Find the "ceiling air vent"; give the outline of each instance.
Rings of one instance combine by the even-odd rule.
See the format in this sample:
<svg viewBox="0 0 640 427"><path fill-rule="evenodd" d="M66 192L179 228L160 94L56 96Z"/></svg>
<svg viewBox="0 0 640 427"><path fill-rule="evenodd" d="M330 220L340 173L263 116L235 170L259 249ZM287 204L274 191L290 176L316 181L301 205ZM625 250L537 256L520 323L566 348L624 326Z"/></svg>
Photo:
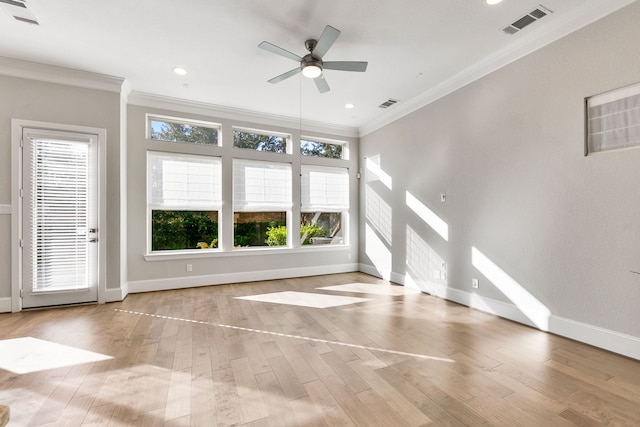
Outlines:
<svg viewBox="0 0 640 427"><path fill-rule="evenodd" d="M529 25L553 12L540 4L537 8L520 18L502 30L505 33L511 35L516 33L523 29Z"/></svg>
<svg viewBox="0 0 640 427"><path fill-rule="evenodd" d="M36 16L28 8L25 0L0 0L0 6L4 9L15 19L19 21L24 22L31 24L39 25Z"/></svg>
<svg viewBox="0 0 640 427"><path fill-rule="evenodd" d="M399 101L391 98L381 104L377 107L385 109L397 103Z"/></svg>

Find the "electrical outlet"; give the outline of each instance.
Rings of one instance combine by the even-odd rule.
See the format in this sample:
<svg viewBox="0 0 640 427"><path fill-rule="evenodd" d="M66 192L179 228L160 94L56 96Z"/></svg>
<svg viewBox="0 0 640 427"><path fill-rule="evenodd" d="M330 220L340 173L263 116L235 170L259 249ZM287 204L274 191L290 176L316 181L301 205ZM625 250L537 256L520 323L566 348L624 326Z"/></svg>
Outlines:
<svg viewBox="0 0 640 427"><path fill-rule="evenodd" d="M440 200L442 203L446 202L446 193L440 193Z"/></svg>
<svg viewBox="0 0 640 427"><path fill-rule="evenodd" d="M472 288L476 288L475 289L479 288L479 280L474 278L473 280L472 278Z"/></svg>
<svg viewBox="0 0 640 427"><path fill-rule="evenodd" d="M186 264L186 271L188 272L192 272L192 264Z"/></svg>

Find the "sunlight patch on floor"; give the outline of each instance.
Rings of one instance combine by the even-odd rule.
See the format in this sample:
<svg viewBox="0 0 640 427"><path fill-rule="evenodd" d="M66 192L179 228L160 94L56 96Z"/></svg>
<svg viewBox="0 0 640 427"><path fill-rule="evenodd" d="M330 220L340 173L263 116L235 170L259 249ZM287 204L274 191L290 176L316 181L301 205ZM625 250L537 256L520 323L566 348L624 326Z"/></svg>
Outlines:
<svg viewBox="0 0 640 427"><path fill-rule="evenodd" d="M17 374L25 374L33 372L107 360L113 358L109 356L84 350L31 337L23 337L14 339L0 340L0 369L7 370Z"/></svg>
<svg viewBox="0 0 640 427"><path fill-rule="evenodd" d="M353 283L348 284L316 288L319 290L324 290L344 292L362 293L378 295L399 296L407 294L417 294L421 292L419 290L397 285L376 284L364 283Z"/></svg>
<svg viewBox="0 0 640 427"><path fill-rule="evenodd" d="M289 291L281 292L248 296L240 297L235 298L239 299L272 303L292 305L315 308L327 308L347 305L362 302L371 301L370 299L355 297L339 296L301 292Z"/></svg>

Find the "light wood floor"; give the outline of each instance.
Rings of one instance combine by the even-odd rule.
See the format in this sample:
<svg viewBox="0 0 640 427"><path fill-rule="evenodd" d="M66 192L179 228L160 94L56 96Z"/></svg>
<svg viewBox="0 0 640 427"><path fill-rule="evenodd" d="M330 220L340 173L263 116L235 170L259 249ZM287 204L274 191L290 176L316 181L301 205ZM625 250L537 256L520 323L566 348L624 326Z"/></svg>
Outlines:
<svg viewBox="0 0 640 427"><path fill-rule="evenodd" d="M423 294L393 296L317 290L321 286L371 282L386 290L389 284L361 273L335 275L129 295L124 302L0 315L0 339L33 337L114 357L110 360L21 374L0 369L0 403L11 406L11 426L61 425L150 426L427 426L640 426L640 362L546 333ZM241 300L234 297L283 291L293 291L367 298L371 301L331 308L314 308Z"/></svg>

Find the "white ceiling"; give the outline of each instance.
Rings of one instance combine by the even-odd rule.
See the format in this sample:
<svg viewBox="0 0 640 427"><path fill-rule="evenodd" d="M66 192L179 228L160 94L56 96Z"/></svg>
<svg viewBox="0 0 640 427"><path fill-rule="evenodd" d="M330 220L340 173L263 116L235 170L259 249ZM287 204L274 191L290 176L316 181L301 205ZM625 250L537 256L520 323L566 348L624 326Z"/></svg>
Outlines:
<svg viewBox="0 0 640 427"><path fill-rule="evenodd" d="M126 78L132 91L206 103L225 107L366 131L409 111L628 4L634 0L505 0L498 5L488 6L484 0L285 0L107 0L26 0L26 4L40 25L31 25L13 19L9 13L0 12L0 56ZM304 40L318 37L328 23L343 32L323 59L327 61L369 61L366 73L325 70L325 76L331 88L331 92L320 94L311 80L296 76L277 84L269 84L267 80L298 66L294 61L257 48L263 39L301 56L305 55ZM554 12L514 35L504 35L502 29L540 5ZM377 106L391 97L400 103L384 111ZM171 71L176 66L187 68L188 76L179 77ZM356 104L353 110L344 109L346 103Z"/></svg>

